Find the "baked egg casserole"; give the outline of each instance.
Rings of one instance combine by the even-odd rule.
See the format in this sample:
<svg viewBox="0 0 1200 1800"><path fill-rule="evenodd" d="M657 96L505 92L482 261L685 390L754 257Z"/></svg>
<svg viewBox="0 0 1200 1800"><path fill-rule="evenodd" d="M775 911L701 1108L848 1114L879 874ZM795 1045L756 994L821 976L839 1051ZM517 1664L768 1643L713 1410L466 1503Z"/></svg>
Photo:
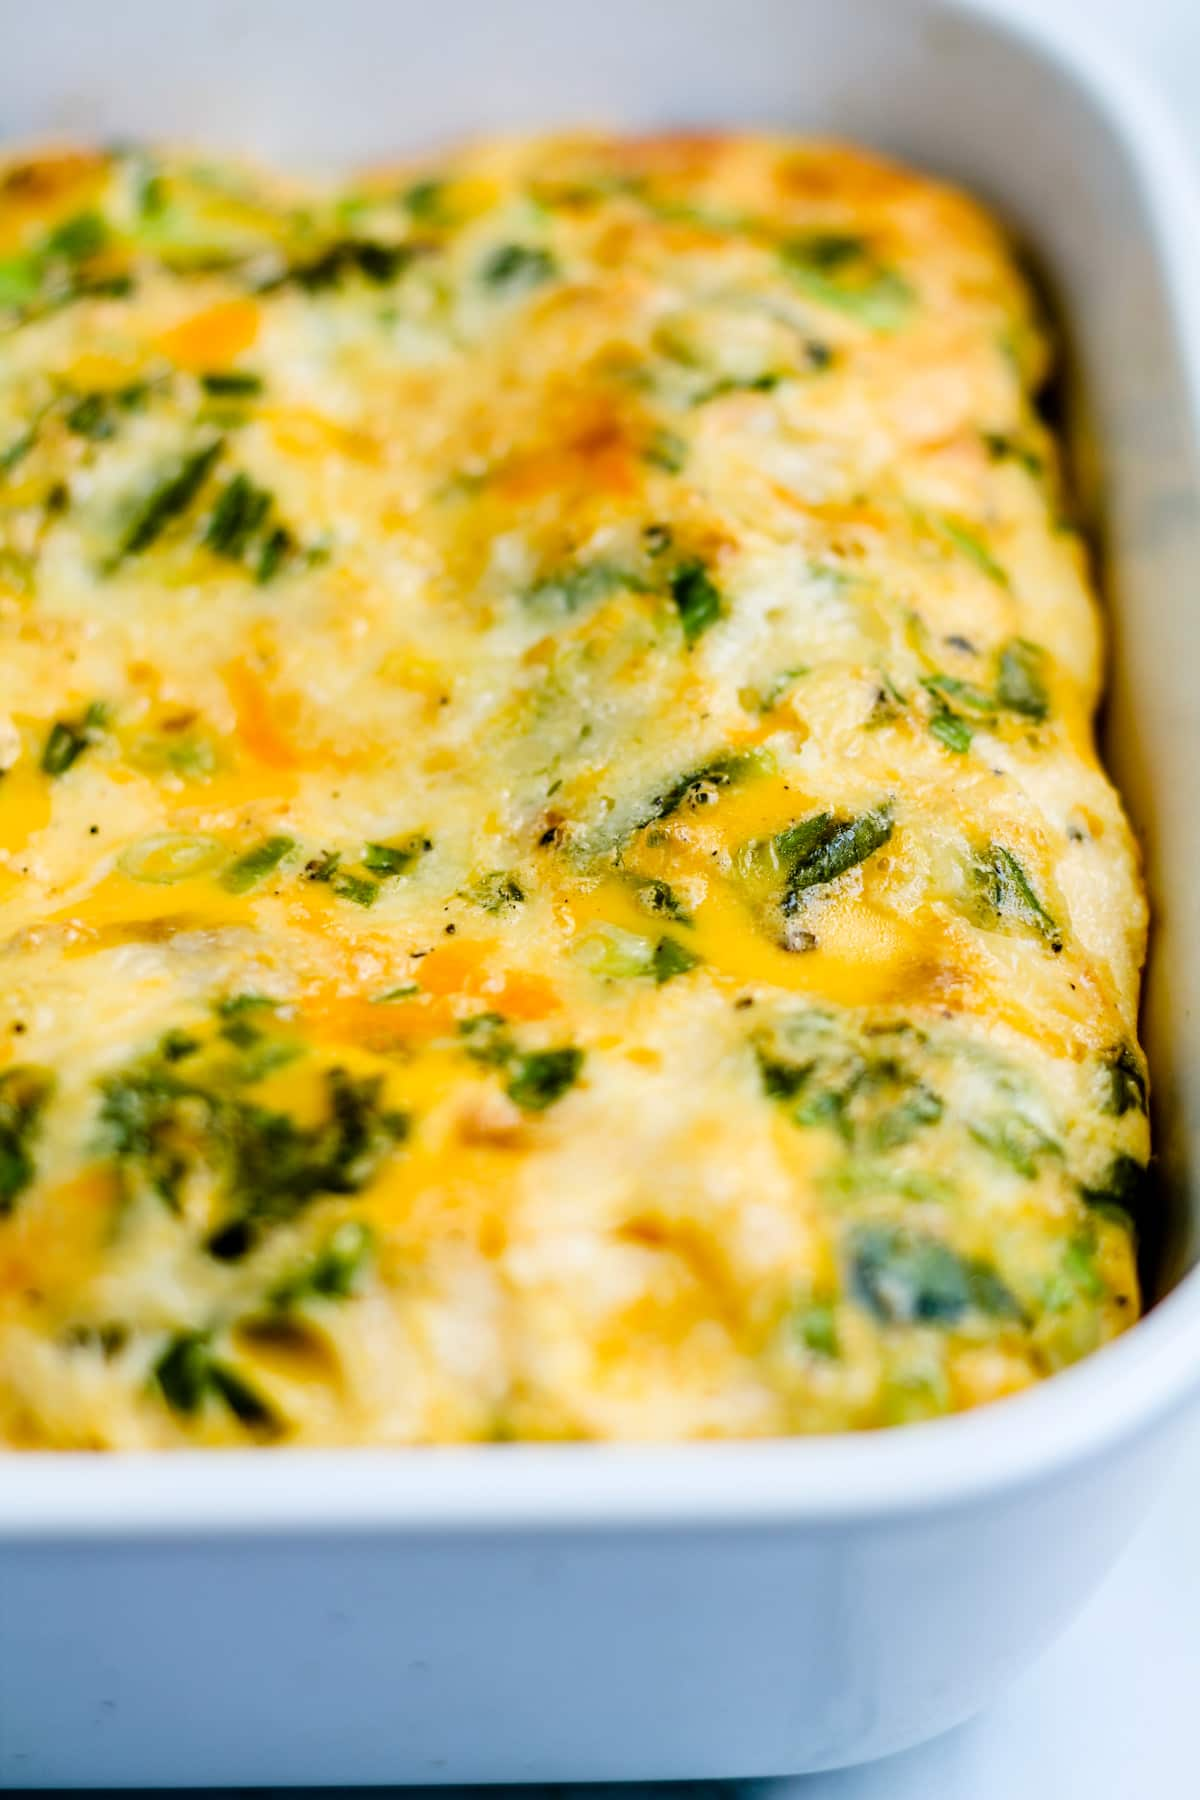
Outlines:
<svg viewBox="0 0 1200 1800"><path fill-rule="evenodd" d="M146 148L34 153L0 169L0 1443L18 1449L750 1437L877 1427L959 1411L1015 1392L1099 1347L1137 1317L1136 1224L1150 1145L1136 1007L1146 922L1135 844L1092 744L1101 659L1099 616L1038 401L1049 353L1033 299L996 225L961 193L846 147L763 136L504 139L337 185Z"/></svg>

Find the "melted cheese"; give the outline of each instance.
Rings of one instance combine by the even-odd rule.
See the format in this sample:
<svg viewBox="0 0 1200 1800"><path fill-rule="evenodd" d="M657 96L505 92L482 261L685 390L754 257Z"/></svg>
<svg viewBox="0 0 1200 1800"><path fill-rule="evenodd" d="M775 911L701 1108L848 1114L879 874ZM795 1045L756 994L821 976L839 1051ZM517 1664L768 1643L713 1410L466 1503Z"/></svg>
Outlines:
<svg viewBox="0 0 1200 1800"><path fill-rule="evenodd" d="M756 1435L877 1426L979 1404L1028 1385L1123 1330L1139 1305L1130 1219L1148 1152L1144 1068L1134 1035L1145 922L1134 843L1090 739L1099 678L1099 619L1036 401L1049 354L1032 301L994 224L961 194L847 148L764 137L570 138L497 141L335 189L150 151L42 155L0 175L0 860L0 1439L18 1447Z"/></svg>

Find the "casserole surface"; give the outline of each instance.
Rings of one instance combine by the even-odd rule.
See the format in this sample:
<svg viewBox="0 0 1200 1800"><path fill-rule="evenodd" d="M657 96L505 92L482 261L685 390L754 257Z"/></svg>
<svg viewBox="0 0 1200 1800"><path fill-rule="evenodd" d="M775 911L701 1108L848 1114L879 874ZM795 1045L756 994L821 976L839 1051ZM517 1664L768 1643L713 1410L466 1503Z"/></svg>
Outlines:
<svg viewBox="0 0 1200 1800"><path fill-rule="evenodd" d="M1134 1318L1138 1300L1128 1219L1147 1154L1144 1068L1134 1035L1145 918L1129 831L1090 744L1099 670L1096 614L1034 401L1047 356L1030 300L994 227L958 194L843 148L750 138L497 142L335 192L146 152L13 163L2 191L5 774L0 787L9 1056L0 1091L0 1430L18 1446L750 1435L882 1424L962 1408L1014 1390L1090 1350Z"/></svg>

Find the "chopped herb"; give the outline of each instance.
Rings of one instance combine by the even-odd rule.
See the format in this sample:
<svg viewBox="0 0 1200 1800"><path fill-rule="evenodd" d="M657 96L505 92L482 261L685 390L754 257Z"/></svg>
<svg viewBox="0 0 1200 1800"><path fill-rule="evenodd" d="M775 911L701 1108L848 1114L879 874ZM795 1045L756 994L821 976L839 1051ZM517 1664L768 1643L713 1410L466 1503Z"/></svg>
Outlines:
<svg viewBox="0 0 1200 1800"><path fill-rule="evenodd" d="M988 928L995 928L1002 923L1011 922L1035 929L1054 950L1062 950L1063 939L1056 922L1037 895L1023 867L1014 854L1004 846L992 843L977 857L973 869L973 878L984 921Z"/></svg>
<svg viewBox="0 0 1200 1800"><path fill-rule="evenodd" d="M841 1354L837 1328L837 1314L835 1305L828 1301L810 1300L797 1307L791 1316L791 1327L800 1343L810 1352L827 1359L835 1359Z"/></svg>
<svg viewBox="0 0 1200 1800"><path fill-rule="evenodd" d="M952 699L969 711L982 715L991 715L995 709L995 702L989 693L975 684L962 679L944 674L923 679L922 685L930 692L941 699Z"/></svg>
<svg viewBox="0 0 1200 1800"><path fill-rule="evenodd" d="M21 309L37 298L40 289L42 278L41 264L35 256L27 254L0 258L0 306L9 309Z"/></svg>
<svg viewBox="0 0 1200 1800"><path fill-rule="evenodd" d="M1112 1160L1098 1184L1083 1187L1082 1194L1089 1207L1099 1210L1117 1208L1133 1222L1140 1222L1145 1216L1149 1171L1144 1163L1125 1153L1118 1153Z"/></svg>
<svg viewBox="0 0 1200 1800"><path fill-rule="evenodd" d="M461 1020L458 1027L459 1035L463 1039L467 1054L474 1060L490 1067L503 1067L517 1053L504 1016L492 1010Z"/></svg>
<svg viewBox="0 0 1200 1800"><path fill-rule="evenodd" d="M702 959L684 944L669 936L663 936L655 945L651 962L651 972L657 985L662 985L677 976L686 973L699 964Z"/></svg>
<svg viewBox="0 0 1200 1800"><path fill-rule="evenodd" d="M518 1056L513 1063L505 1091L515 1104L527 1111L542 1111L558 1101L577 1081L584 1059L583 1052L574 1047L566 1046L547 1050L531 1052Z"/></svg>
<svg viewBox="0 0 1200 1800"><path fill-rule="evenodd" d="M59 777L69 770L89 746L98 741L106 719L106 708L100 702L93 702L79 721L57 721L52 725L43 748L40 764L42 771L52 777Z"/></svg>
<svg viewBox="0 0 1200 1800"><path fill-rule="evenodd" d="M222 885L230 893L241 894L249 891L274 871L280 863L295 847L295 841L286 835L272 835L239 856L226 869L222 877Z"/></svg>
<svg viewBox="0 0 1200 1800"><path fill-rule="evenodd" d="M333 892L340 898L346 899L359 906L368 907L374 904L379 892L378 883L342 870L334 876L331 883Z"/></svg>
<svg viewBox="0 0 1200 1800"><path fill-rule="evenodd" d="M324 852L307 864L304 871L304 879L329 885L335 895L365 907L372 905L378 896L379 883L342 869L340 852Z"/></svg>
<svg viewBox="0 0 1200 1800"><path fill-rule="evenodd" d="M677 433L665 428L658 428L652 434L643 453L646 462L668 474L679 474L685 466L689 447L687 441Z"/></svg>
<svg viewBox="0 0 1200 1800"><path fill-rule="evenodd" d="M1104 1112L1121 1117L1131 1109L1144 1113L1147 1109L1147 1083L1143 1066L1135 1049L1127 1044L1122 1044L1105 1058L1101 1065L1104 1097L1103 1102Z"/></svg>
<svg viewBox="0 0 1200 1800"><path fill-rule="evenodd" d="M499 246L487 256L480 268L480 277L489 288L508 293L527 291L554 277L558 272L558 266L550 252L540 247L512 243Z"/></svg>
<svg viewBox="0 0 1200 1800"><path fill-rule="evenodd" d="M265 585L271 580L295 546L290 532L282 525L273 529L264 542L254 577L259 585Z"/></svg>
<svg viewBox="0 0 1200 1800"><path fill-rule="evenodd" d="M210 1398L221 1401L243 1425L260 1428L275 1426L276 1421L270 1408L234 1369L213 1357L207 1333L185 1332L174 1337L154 1367L154 1379L168 1404L176 1412L186 1416L197 1414Z"/></svg>
<svg viewBox="0 0 1200 1800"><path fill-rule="evenodd" d="M17 467L33 448L37 437L37 427L33 424L9 443L0 453L0 474L7 474Z"/></svg>
<svg viewBox="0 0 1200 1800"><path fill-rule="evenodd" d="M963 521L950 515L942 515L937 521L938 527L945 539L991 580L1001 586L1009 586L1007 573L975 530Z"/></svg>
<svg viewBox="0 0 1200 1800"><path fill-rule="evenodd" d="M850 1256L853 1288L858 1299L881 1323L954 1325L972 1311L997 1318L1020 1319L1020 1308L1011 1292L990 1263L964 1257L935 1236L882 1223L857 1227L850 1235Z"/></svg>
<svg viewBox="0 0 1200 1800"><path fill-rule="evenodd" d="M785 913L795 911L809 889L827 884L863 862L889 842L893 832L893 819L890 805L884 805L852 818L823 814L792 827L777 840L781 855L790 866L783 905Z"/></svg>
<svg viewBox="0 0 1200 1800"><path fill-rule="evenodd" d="M718 757L683 776L651 802L650 809L638 827L670 817L684 807L697 807L714 803L721 791L749 767L749 759L733 753Z"/></svg>
<svg viewBox="0 0 1200 1800"><path fill-rule="evenodd" d="M994 461L1016 461L1035 479L1040 479L1046 471L1042 457L1015 438L1002 433L984 432L983 441L989 455Z"/></svg>
<svg viewBox="0 0 1200 1800"><path fill-rule="evenodd" d="M344 1300L353 1296L360 1288L374 1253L374 1236L367 1224L347 1219L333 1229L315 1253L276 1284L269 1294L270 1305L278 1311L290 1311L312 1300Z"/></svg>
<svg viewBox="0 0 1200 1800"><path fill-rule="evenodd" d="M1000 656L996 692L1000 706L1036 721L1044 720L1049 710L1048 696L1042 672L1044 654L1039 646L1022 639L1014 639L1004 647Z"/></svg>
<svg viewBox="0 0 1200 1800"><path fill-rule="evenodd" d="M541 579L522 594L523 603L532 610L544 612L551 611L572 616L601 600L623 590L642 591L645 585L638 576L617 564L605 559L565 569L551 576Z"/></svg>
<svg viewBox="0 0 1200 1800"><path fill-rule="evenodd" d="M468 891L468 896L486 912L495 915L511 915L527 898L524 890L515 876L505 871L492 871L479 879Z"/></svg>
<svg viewBox="0 0 1200 1800"><path fill-rule="evenodd" d="M309 293L318 293L337 288L348 276L359 275L375 285L388 285L408 268L417 254L416 246L404 243L392 244L372 240L347 238L334 242L313 258L292 264L260 285L259 292L270 292L292 284Z"/></svg>
<svg viewBox="0 0 1200 1800"><path fill-rule="evenodd" d="M652 915L666 917L682 924L691 924L692 920L681 900L668 883L660 879L645 879L635 876L637 901L642 910Z"/></svg>
<svg viewBox="0 0 1200 1800"><path fill-rule="evenodd" d="M413 218L422 222L436 224L446 222L445 201L448 184L444 179L426 178L411 185L401 197L401 203Z"/></svg>
<svg viewBox="0 0 1200 1800"><path fill-rule="evenodd" d="M782 256L786 270L810 298L855 319L876 332L893 332L905 323L917 299L912 287L894 270L882 263L866 240L850 234L820 232L792 240L783 247Z"/></svg>
<svg viewBox="0 0 1200 1800"><path fill-rule="evenodd" d="M160 885L169 885L212 872L226 859L227 850L220 840L203 834L165 832L153 834L125 848L117 861L122 873L137 881Z"/></svg>
<svg viewBox="0 0 1200 1800"><path fill-rule="evenodd" d="M101 215L93 211L85 211L68 218L48 235L42 247L46 255L62 257L73 263L81 262L97 254L106 247L109 237L108 225Z"/></svg>
<svg viewBox="0 0 1200 1800"><path fill-rule="evenodd" d="M405 983L371 997L371 1004L385 1004L413 998L420 994L421 990L417 983Z"/></svg>
<svg viewBox="0 0 1200 1800"><path fill-rule="evenodd" d="M974 733L974 727L958 714L943 704L939 704L929 720L929 732L948 750L956 754L965 754L970 748Z"/></svg>
<svg viewBox="0 0 1200 1800"><path fill-rule="evenodd" d="M238 472L227 483L218 496L202 540L214 554L233 561L241 560L251 540L264 524L274 502L270 493L254 484L244 473Z"/></svg>
<svg viewBox="0 0 1200 1800"><path fill-rule="evenodd" d="M720 618L723 610L721 594L711 579L704 565L698 561L692 561L679 566L670 581L671 595L679 615L687 645L692 647L702 634Z"/></svg>
<svg viewBox="0 0 1200 1800"><path fill-rule="evenodd" d="M189 508L197 496L223 449L223 440L217 440L184 456L167 475L136 502L116 549L106 565L111 571L126 557L140 554L153 545L169 525Z"/></svg>
<svg viewBox="0 0 1200 1800"><path fill-rule="evenodd" d="M1037 1176L1039 1158L1049 1154L1058 1154L1059 1146L1039 1127L1021 1114L1011 1113L972 1123L969 1128L971 1137L1025 1179L1032 1180Z"/></svg>
<svg viewBox="0 0 1200 1800"><path fill-rule="evenodd" d="M213 397L253 397L262 394L264 384L261 376L250 371L231 370L207 372L201 375L200 380L204 391Z"/></svg>
<svg viewBox="0 0 1200 1800"><path fill-rule="evenodd" d="M34 1178L33 1143L37 1135L44 1109L52 1093L52 1080L45 1072L28 1066L14 1066L0 1073L0 1218L7 1216Z"/></svg>
<svg viewBox="0 0 1200 1800"><path fill-rule="evenodd" d="M64 416L64 423L72 433L94 442L102 442L115 436L116 426L108 396L98 393L91 393L83 396L72 405Z"/></svg>
<svg viewBox="0 0 1200 1800"><path fill-rule="evenodd" d="M909 1142L924 1128L940 1121L945 1108L939 1095L918 1080L904 1099L891 1109L883 1112L874 1125L871 1132L872 1146L877 1152L897 1148Z"/></svg>
<svg viewBox="0 0 1200 1800"><path fill-rule="evenodd" d="M373 874L385 877L395 877L409 872L423 855L433 848L431 840L422 833L415 833L398 842L391 844L371 842L365 846L362 858L364 866Z"/></svg>

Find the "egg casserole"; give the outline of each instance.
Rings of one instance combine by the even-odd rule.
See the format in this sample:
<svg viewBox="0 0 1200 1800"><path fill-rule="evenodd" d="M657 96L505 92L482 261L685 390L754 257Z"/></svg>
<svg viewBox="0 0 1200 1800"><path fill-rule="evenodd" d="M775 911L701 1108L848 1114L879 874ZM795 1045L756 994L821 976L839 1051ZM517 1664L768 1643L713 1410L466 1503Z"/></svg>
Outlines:
<svg viewBox="0 0 1200 1800"><path fill-rule="evenodd" d="M1092 745L1100 666L1099 619L1037 398L1049 356L1032 297L994 223L961 194L849 148L762 136L567 137L499 141L335 186L144 148L37 153L0 171L0 1441L11 1447L155 1447L751 1436L877 1427L962 1410L1023 1388L1119 1334L1139 1312L1134 1231L1148 1155L1145 1069L1135 1030L1146 917L1134 841Z"/></svg>

